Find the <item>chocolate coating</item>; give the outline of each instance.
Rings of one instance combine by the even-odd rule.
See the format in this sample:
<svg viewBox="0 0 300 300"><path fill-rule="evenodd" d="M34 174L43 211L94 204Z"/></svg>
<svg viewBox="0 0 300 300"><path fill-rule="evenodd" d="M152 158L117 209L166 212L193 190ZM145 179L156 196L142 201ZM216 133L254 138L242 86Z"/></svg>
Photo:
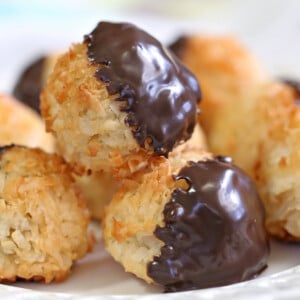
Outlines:
<svg viewBox="0 0 300 300"><path fill-rule="evenodd" d="M156 228L154 235L165 243L161 250L161 255L148 264L148 276L157 283L164 286L167 292L173 291L212 287L225 285L253 278L267 267L267 260L269 252L269 245L264 227L264 211L255 186L251 179L240 169L223 158L216 160L201 161L196 163L190 162L188 166L183 168L174 180L185 179L189 185L188 190L174 189L170 202L166 204L163 212L164 216L165 226Z"/></svg>
<svg viewBox="0 0 300 300"><path fill-rule="evenodd" d="M44 64L46 57L42 56L37 59L27 66L18 79L13 90L13 94L15 98L29 106L33 109L40 114L40 94L43 86L42 77L43 72Z"/></svg>
<svg viewBox="0 0 300 300"><path fill-rule="evenodd" d="M88 48L87 54L91 63L99 66L94 76L106 83L109 94L116 95L116 101L123 101L122 111L128 112L126 122L132 129L133 135L141 147L150 142L156 155L167 155L175 145L191 136L196 120L196 110L201 94L197 80L179 61L172 53L165 48L155 39L144 31L131 24L125 23L116 23L100 22L91 34L84 37Z"/></svg>
<svg viewBox="0 0 300 300"><path fill-rule="evenodd" d="M187 44L188 37L186 36L181 36L170 45L169 44L169 48L178 58L182 58L183 54Z"/></svg>

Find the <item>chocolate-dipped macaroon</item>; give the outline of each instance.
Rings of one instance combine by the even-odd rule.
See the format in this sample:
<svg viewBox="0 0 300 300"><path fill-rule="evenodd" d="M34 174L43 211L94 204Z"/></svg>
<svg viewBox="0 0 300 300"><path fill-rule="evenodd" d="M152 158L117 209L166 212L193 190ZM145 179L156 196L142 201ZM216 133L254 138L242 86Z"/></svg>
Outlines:
<svg viewBox="0 0 300 300"><path fill-rule="evenodd" d="M57 53L53 53L49 55L44 55L39 57L28 64L22 72L18 78L13 89L12 94L20 101L29 106L33 109L40 114L40 94L46 82L49 75L52 71L57 60L59 56Z"/></svg>
<svg viewBox="0 0 300 300"><path fill-rule="evenodd" d="M300 199L299 195L300 185L300 128L299 85L293 80L286 80L284 85L281 78L276 80L268 75L253 55L236 37L195 35L183 38L173 44L171 48L192 71L201 83L204 98L200 105L201 110L200 121L206 135L209 149L214 153L220 153L232 157L238 166L244 170L254 179L266 211L266 228L270 234L280 239L300 242Z"/></svg>
<svg viewBox="0 0 300 300"><path fill-rule="evenodd" d="M83 43L73 45L68 52L59 59L54 70L42 95L42 113L45 119L48 131L52 131L57 138L59 151L70 162L79 168L86 168L96 171L100 170L118 173L121 168L127 168L130 173L145 165L145 160L150 156L167 155L175 146L189 138L192 134L196 119L196 108L200 98L200 91L198 83L194 76L181 64L177 58L150 35L132 24L100 22L90 34L85 36Z"/></svg>
<svg viewBox="0 0 300 300"><path fill-rule="evenodd" d="M231 163L230 158L215 157L205 152L198 151L181 155L171 153L169 159L161 158L151 159L147 172L136 174L125 182L110 204L106 209L103 221L103 234L106 247L116 261L120 262L126 271L134 274L149 283L158 284L169 292L221 286L254 278L266 268L269 251L269 246L264 226L264 210L253 181L240 169ZM187 161L192 159L199 162Z"/></svg>

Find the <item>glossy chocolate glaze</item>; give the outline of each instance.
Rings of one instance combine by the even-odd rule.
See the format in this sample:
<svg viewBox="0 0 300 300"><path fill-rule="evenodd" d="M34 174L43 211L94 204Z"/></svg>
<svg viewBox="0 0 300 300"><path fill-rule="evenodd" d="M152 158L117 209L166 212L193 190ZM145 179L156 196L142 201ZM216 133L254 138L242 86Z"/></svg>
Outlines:
<svg viewBox="0 0 300 300"><path fill-rule="evenodd" d="M39 58L33 62L28 66L26 68L18 79L14 88L13 93L14 97L32 108L40 114L40 93L42 89L43 85L42 79L43 73L44 64L46 57L44 56Z"/></svg>
<svg viewBox="0 0 300 300"><path fill-rule="evenodd" d="M173 190L171 201L166 205L163 211L165 226L156 228L154 235L165 243L161 250L161 255L148 264L148 276L157 283L164 286L167 292L221 286L253 278L267 267L267 260L269 252L269 245L264 227L264 211L255 186L251 179L240 169L232 164L226 157L219 157L213 160L203 161L196 163L191 162L175 176L175 180L184 179L189 185L188 190L178 189Z"/></svg>
<svg viewBox="0 0 300 300"><path fill-rule="evenodd" d="M170 45L169 48L178 58L182 58L185 48L187 44L188 37L184 36L181 36Z"/></svg>
<svg viewBox="0 0 300 300"><path fill-rule="evenodd" d="M155 39L144 31L131 24L125 23L116 23L100 22L93 32L84 38L88 48L87 54L91 63L99 66L94 76L106 83L109 94L116 95L116 100L123 102L122 110L128 113L126 122L132 129L133 135L141 147L145 147L146 143L150 141L156 155L166 155L176 144L189 138L192 134L196 119L196 109L201 95L197 80L179 61L170 51L165 48Z"/></svg>

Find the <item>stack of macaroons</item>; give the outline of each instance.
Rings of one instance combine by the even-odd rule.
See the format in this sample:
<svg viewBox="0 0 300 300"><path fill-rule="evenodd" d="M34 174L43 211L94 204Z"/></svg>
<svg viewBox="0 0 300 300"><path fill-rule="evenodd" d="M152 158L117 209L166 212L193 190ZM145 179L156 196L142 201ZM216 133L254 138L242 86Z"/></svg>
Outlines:
<svg viewBox="0 0 300 300"><path fill-rule="evenodd" d="M19 76L14 86L12 93L16 99L30 107L40 115L40 95L42 90L46 84L49 75L52 72L58 58L59 58L59 54L55 53L41 56L29 63ZM92 219L97 220L101 220L104 206L109 202L119 183L109 173L101 171L97 172L93 172L89 171L79 175L72 171L72 175L77 185L83 194ZM56 152L56 146L54 142L54 138L49 134L45 134L45 127L40 118L36 116L33 117L39 120L42 136L48 136L51 141L51 149L46 149L52 152ZM21 137L26 138L29 136L28 134L22 135L17 134L18 139ZM44 149L49 143L45 142L41 143ZM4 130L11 127L8 126L1 130ZM18 142L19 140L13 139L14 142ZM10 102L15 103L16 101L11 100ZM25 108L26 110L31 111L30 109ZM24 106L17 103L16 105ZM19 121L24 119L23 116ZM19 130L14 132L20 132Z"/></svg>
<svg viewBox="0 0 300 300"><path fill-rule="evenodd" d="M244 170L255 180L257 186L266 211L266 227L269 234L283 240L300 242L300 199L299 195L300 185L300 154L298 146L300 139L300 110L299 106L300 90L300 83L294 80L277 80L269 76L253 56L239 41L232 37L195 35L180 39L171 46L178 56L194 73L203 86L204 100L200 107L203 112L201 116L201 123L206 134L209 148L214 152L230 156Z"/></svg>
<svg viewBox="0 0 300 300"><path fill-rule="evenodd" d="M197 120L197 109L201 94L198 82L190 71L168 50L146 32L131 24L100 22L90 34L85 36L83 43L75 44L59 58L41 95L41 109L47 128L56 138L57 149L79 176L91 172L103 172L118 182L118 186L105 210L102 221L104 242L109 253L130 272L150 283L161 285L168 291L184 290L223 285L253 278L266 267L269 247L264 227L264 211L252 180L228 159L214 156L203 149L203 135L194 130Z"/></svg>

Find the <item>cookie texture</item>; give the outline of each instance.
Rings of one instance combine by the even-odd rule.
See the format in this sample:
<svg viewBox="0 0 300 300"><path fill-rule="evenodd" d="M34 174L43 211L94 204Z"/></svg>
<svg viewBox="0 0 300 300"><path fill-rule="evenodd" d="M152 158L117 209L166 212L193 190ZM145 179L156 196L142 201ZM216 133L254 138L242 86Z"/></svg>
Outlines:
<svg viewBox="0 0 300 300"><path fill-rule="evenodd" d="M30 108L24 105L15 99L7 95L0 94L0 117L1 121L0 134L0 146L7 145L12 143L24 145L31 147L38 147L43 149L48 152L54 152L54 140L51 134L46 133L44 123L40 116Z"/></svg>
<svg viewBox="0 0 300 300"><path fill-rule="evenodd" d="M69 168L59 156L52 154L48 154L38 149L33 149L17 146L7 146L1 148L0 155L0 249L0 281L13 281L20 279L49 282L54 281L62 281L67 277L74 262L86 254L92 244L92 240L88 233L87 228L89 221L89 215L83 199L70 176Z"/></svg>
<svg viewBox="0 0 300 300"><path fill-rule="evenodd" d="M73 174L77 185L81 190L84 196L92 218L96 220L101 220L105 206L110 202L122 183L122 178L126 178L127 175L120 171L117 176L113 176L113 174L107 172L100 171L83 174L81 175ZM200 125L196 124L194 131L190 139L184 143L176 147L172 152L172 156L176 155L184 157L188 160L199 156L199 151L207 150L206 139ZM143 167L147 169L147 164Z"/></svg>

